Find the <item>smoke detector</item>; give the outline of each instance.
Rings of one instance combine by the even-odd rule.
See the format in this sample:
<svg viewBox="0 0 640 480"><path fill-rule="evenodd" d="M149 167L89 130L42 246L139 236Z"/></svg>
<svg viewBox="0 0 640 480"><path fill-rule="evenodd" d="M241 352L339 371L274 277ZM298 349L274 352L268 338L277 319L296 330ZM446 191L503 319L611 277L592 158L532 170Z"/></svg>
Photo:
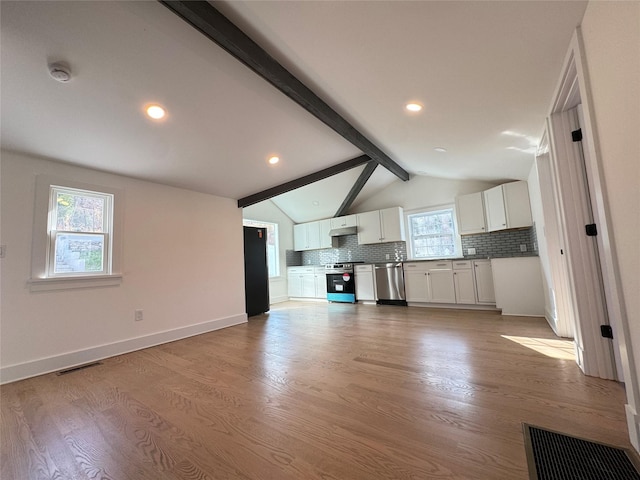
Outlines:
<svg viewBox="0 0 640 480"><path fill-rule="evenodd" d="M61 63L54 63L49 65L49 72L51 77L57 81L63 83L69 82L71 79L71 71L68 65Z"/></svg>

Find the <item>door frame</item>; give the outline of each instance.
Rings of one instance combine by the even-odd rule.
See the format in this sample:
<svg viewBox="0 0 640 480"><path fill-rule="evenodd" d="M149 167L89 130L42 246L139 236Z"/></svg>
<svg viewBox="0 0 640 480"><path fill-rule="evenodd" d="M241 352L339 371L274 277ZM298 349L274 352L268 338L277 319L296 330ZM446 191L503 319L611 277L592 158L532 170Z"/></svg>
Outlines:
<svg viewBox="0 0 640 480"><path fill-rule="evenodd" d="M594 221L597 225L597 249L600 260L599 272L602 277L604 299L609 320L614 332L615 347L619 349L622 374L627 397L626 411L630 440L635 449L640 451L640 387L630 340L629 322L626 312L617 257L610 220L608 198L604 178L597 131L593 114L593 104L587 72L583 41L580 26L574 33L563 66L562 74L554 95L547 124L550 135L559 134L550 129L555 128L551 119L560 116L581 103L584 119L584 132L582 145L585 152L584 163ZM592 325L585 325L579 317L576 327L581 329L583 335L595 337ZM580 245L573 245L571 238L566 238L568 248L580 249ZM572 283L583 279L572 278Z"/></svg>

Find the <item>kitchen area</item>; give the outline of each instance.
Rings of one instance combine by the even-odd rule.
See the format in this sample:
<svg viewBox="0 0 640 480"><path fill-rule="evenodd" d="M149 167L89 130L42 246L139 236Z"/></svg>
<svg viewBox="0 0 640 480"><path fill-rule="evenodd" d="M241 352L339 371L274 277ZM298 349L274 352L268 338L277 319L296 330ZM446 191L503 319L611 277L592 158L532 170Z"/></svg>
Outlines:
<svg viewBox="0 0 640 480"><path fill-rule="evenodd" d="M335 302L380 304L406 306L500 310L505 315L545 316L545 304L536 233L530 209L527 182L520 181L506 183L484 191L455 197L455 214L460 243L454 257L420 259L411 254L411 236L406 214L401 207L393 207L294 225L294 249L286 251L288 295L291 300L315 300Z"/></svg>

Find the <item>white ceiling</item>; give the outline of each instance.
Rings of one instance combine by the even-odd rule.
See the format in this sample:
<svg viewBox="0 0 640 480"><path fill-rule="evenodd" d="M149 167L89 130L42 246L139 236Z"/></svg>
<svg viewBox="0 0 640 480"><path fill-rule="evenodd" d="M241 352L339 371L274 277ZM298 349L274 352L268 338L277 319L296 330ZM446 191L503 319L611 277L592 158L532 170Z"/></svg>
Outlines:
<svg viewBox="0 0 640 480"><path fill-rule="evenodd" d="M237 199L358 156L361 152L253 73L157 2L1 2L1 141L4 148ZM226 15L411 174L494 181L526 178L532 162L532 152L542 128L568 43L586 8L586 1L436 2L235 1L214 3ZM362 167L274 200L296 222L333 216ZM64 60L70 64L75 78L65 85L48 77L47 62ZM141 110L147 102L160 102L170 111L168 119L157 124L145 118ZM360 197L370 195L395 178L380 166ZM407 114L402 106L412 99L426 106L421 114ZM271 168L265 158L277 153L283 161ZM434 152L435 146L448 148L446 153Z"/></svg>

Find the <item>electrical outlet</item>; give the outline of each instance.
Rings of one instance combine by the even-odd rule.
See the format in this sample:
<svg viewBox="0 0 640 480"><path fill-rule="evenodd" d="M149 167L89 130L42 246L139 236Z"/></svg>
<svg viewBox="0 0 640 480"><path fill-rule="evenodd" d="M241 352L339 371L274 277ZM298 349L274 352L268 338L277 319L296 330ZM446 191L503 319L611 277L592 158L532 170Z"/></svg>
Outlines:
<svg viewBox="0 0 640 480"><path fill-rule="evenodd" d="M476 248L475 248L472 247L467 249L467 254L470 255L476 255Z"/></svg>
<svg viewBox="0 0 640 480"><path fill-rule="evenodd" d="M526 252L527 250L527 245L525 244L521 244L520 247L520 251L522 252Z"/></svg>
<svg viewBox="0 0 640 480"><path fill-rule="evenodd" d="M386 254L386 260L389 260L390 258L390 254Z"/></svg>
<svg viewBox="0 0 640 480"><path fill-rule="evenodd" d="M142 321L143 319L143 310L139 309L138 309L136 310L135 311L135 321Z"/></svg>

